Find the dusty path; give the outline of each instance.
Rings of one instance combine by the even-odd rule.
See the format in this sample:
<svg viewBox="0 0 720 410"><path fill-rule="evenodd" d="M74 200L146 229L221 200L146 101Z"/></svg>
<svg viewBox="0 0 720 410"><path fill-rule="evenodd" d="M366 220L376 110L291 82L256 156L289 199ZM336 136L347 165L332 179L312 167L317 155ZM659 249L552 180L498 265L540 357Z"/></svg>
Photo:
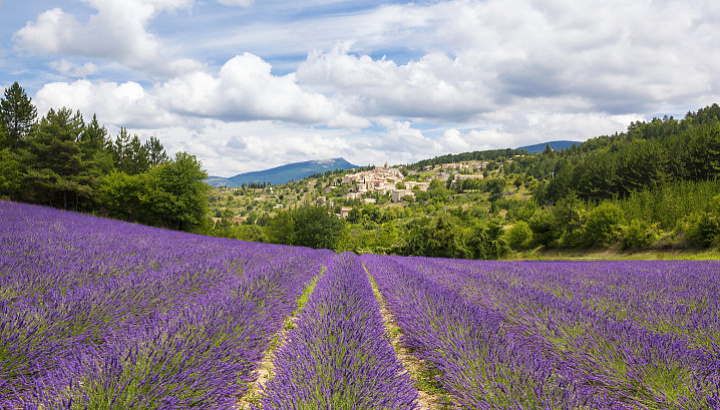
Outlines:
<svg viewBox="0 0 720 410"><path fill-rule="evenodd" d="M421 360L409 353L407 349L402 346L400 342L402 331L396 323L392 315L387 308L385 301L373 277L366 269L373 291L381 306L381 313L385 326L385 332L399 359L403 365L408 371L418 390L418 410L445 410L450 408L446 405L442 404L441 397L426 391L420 387L421 383L419 383L422 366Z"/></svg>
<svg viewBox="0 0 720 410"><path fill-rule="evenodd" d="M282 329L275 335L270 344L263 359L260 361L256 370L257 378L252 384L245 395L240 399L236 408L240 410L248 410L253 405L260 408L260 401L262 393L261 386L265 385L273 378L275 368L274 363L275 353L287 340L287 335L288 331L296 327L296 322L315 287L320 275L324 274L325 268L323 268L322 272L314 278L312 282L306 286L302 294L297 300L298 305L294 312L285 320Z"/></svg>

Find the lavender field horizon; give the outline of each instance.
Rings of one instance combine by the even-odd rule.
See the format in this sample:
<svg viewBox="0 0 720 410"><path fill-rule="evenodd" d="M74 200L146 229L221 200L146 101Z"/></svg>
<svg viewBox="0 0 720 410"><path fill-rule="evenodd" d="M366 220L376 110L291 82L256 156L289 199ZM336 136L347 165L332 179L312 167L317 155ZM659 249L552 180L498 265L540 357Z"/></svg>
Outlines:
<svg viewBox="0 0 720 410"><path fill-rule="evenodd" d="M31 205L0 201L0 409L243 409L249 396L252 409L720 409L720 261L609 261L497 262L354 254L248 242L189 234ZM267 380L256 386L260 369L270 357L275 368Z"/></svg>

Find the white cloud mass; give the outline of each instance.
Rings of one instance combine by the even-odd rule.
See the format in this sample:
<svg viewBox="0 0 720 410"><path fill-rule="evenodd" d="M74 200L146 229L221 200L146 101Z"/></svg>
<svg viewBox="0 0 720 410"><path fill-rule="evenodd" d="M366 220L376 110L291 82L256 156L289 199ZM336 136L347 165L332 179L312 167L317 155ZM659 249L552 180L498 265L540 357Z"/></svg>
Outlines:
<svg viewBox="0 0 720 410"><path fill-rule="evenodd" d="M43 13L34 21L29 22L14 35L15 42L21 47L35 53L71 55L106 58L118 61L132 68L141 68L152 71L177 72L197 67L199 64L190 59L181 59L169 60L163 57L162 43L158 37L147 30L147 26L160 12L177 10L191 6L194 0L125 0L121 2L113 0L81 0L97 12L85 23L79 22L75 16L64 11L60 8L54 8Z"/></svg>
<svg viewBox="0 0 720 410"><path fill-rule="evenodd" d="M162 85L160 92L161 99L166 106L175 111L186 114L218 118L234 121L265 119L274 119L302 123L334 124L339 125L345 122L354 122L367 126L369 124L339 111L323 94L305 92L297 83L295 73L277 77L271 74L271 65L254 55L247 53L233 58L223 65L216 77L204 72L196 72L173 79Z"/></svg>
<svg viewBox="0 0 720 410"><path fill-rule="evenodd" d="M250 7L254 2L254 0L218 0L219 3L226 6Z"/></svg>
<svg viewBox="0 0 720 410"><path fill-rule="evenodd" d="M74 110L80 110L86 118L91 118L93 114L97 114L100 121L112 125L134 128L151 128L168 126L180 120L159 106L157 97L146 92L141 85L135 82L128 82L121 84L110 82L93 82L86 80L78 80L72 83L49 83L39 90L34 100L38 108L39 113L44 113L51 108L68 107Z"/></svg>
<svg viewBox="0 0 720 410"><path fill-rule="evenodd" d="M86 77L97 73L99 69L95 64L91 63L87 63L81 66L76 65L64 59L63 60L51 62L50 66L62 74L66 76L75 77Z"/></svg>
<svg viewBox="0 0 720 410"><path fill-rule="evenodd" d="M136 127L140 132L167 135L174 147L198 153L213 173L224 175L301 160L344 155L358 163L407 162L452 152L511 147L557 139L581 140L622 130L632 121L666 114L679 116L720 100L720 3L713 1L651 0L640 2L613 0L591 4L567 0L451 0L374 6L353 0L306 0L298 2L235 0L200 1L188 0L83 0L79 3L60 0L12 30L18 60L25 54L54 73L31 78L39 84L35 100L41 108L68 106L116 126ZM10 83L15 79L0 76L0 83ZM59 83L58 73L73 81ZM86 7L87 16L78 12L78 7Z"/></svg>

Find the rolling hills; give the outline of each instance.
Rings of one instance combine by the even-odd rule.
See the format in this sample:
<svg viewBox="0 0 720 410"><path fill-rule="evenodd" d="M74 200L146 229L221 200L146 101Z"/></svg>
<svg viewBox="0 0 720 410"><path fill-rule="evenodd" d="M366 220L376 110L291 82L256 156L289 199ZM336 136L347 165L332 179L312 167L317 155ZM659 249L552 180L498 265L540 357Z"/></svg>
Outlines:
<svg viewBox="0 0 720 410"><path fill-rule="evenodd" d="M292 181L300 180L312 175L329 171L359 168L359 166L352 164L343 158L331 158L333 159L315 160L288 164L260 171L249 172L240 174L227 178L212 176L206 179L206 183L216 187L239 187L243 184L258 183L268 182L273 185L283 184Z"/></svg>

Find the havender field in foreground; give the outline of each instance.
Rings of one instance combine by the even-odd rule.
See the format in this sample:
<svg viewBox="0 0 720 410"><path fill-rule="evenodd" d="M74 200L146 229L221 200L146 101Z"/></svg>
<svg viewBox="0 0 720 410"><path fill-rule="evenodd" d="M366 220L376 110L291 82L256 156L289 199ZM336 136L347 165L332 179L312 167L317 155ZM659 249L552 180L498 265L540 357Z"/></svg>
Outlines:
<svg viewBox="0 0 720 410"><path fill-rule="evenodd" d="M492 262L352 254L200 236L87 216L43 207L0 201L0 409L581 409L720 409L720 261Z"/></svg>

